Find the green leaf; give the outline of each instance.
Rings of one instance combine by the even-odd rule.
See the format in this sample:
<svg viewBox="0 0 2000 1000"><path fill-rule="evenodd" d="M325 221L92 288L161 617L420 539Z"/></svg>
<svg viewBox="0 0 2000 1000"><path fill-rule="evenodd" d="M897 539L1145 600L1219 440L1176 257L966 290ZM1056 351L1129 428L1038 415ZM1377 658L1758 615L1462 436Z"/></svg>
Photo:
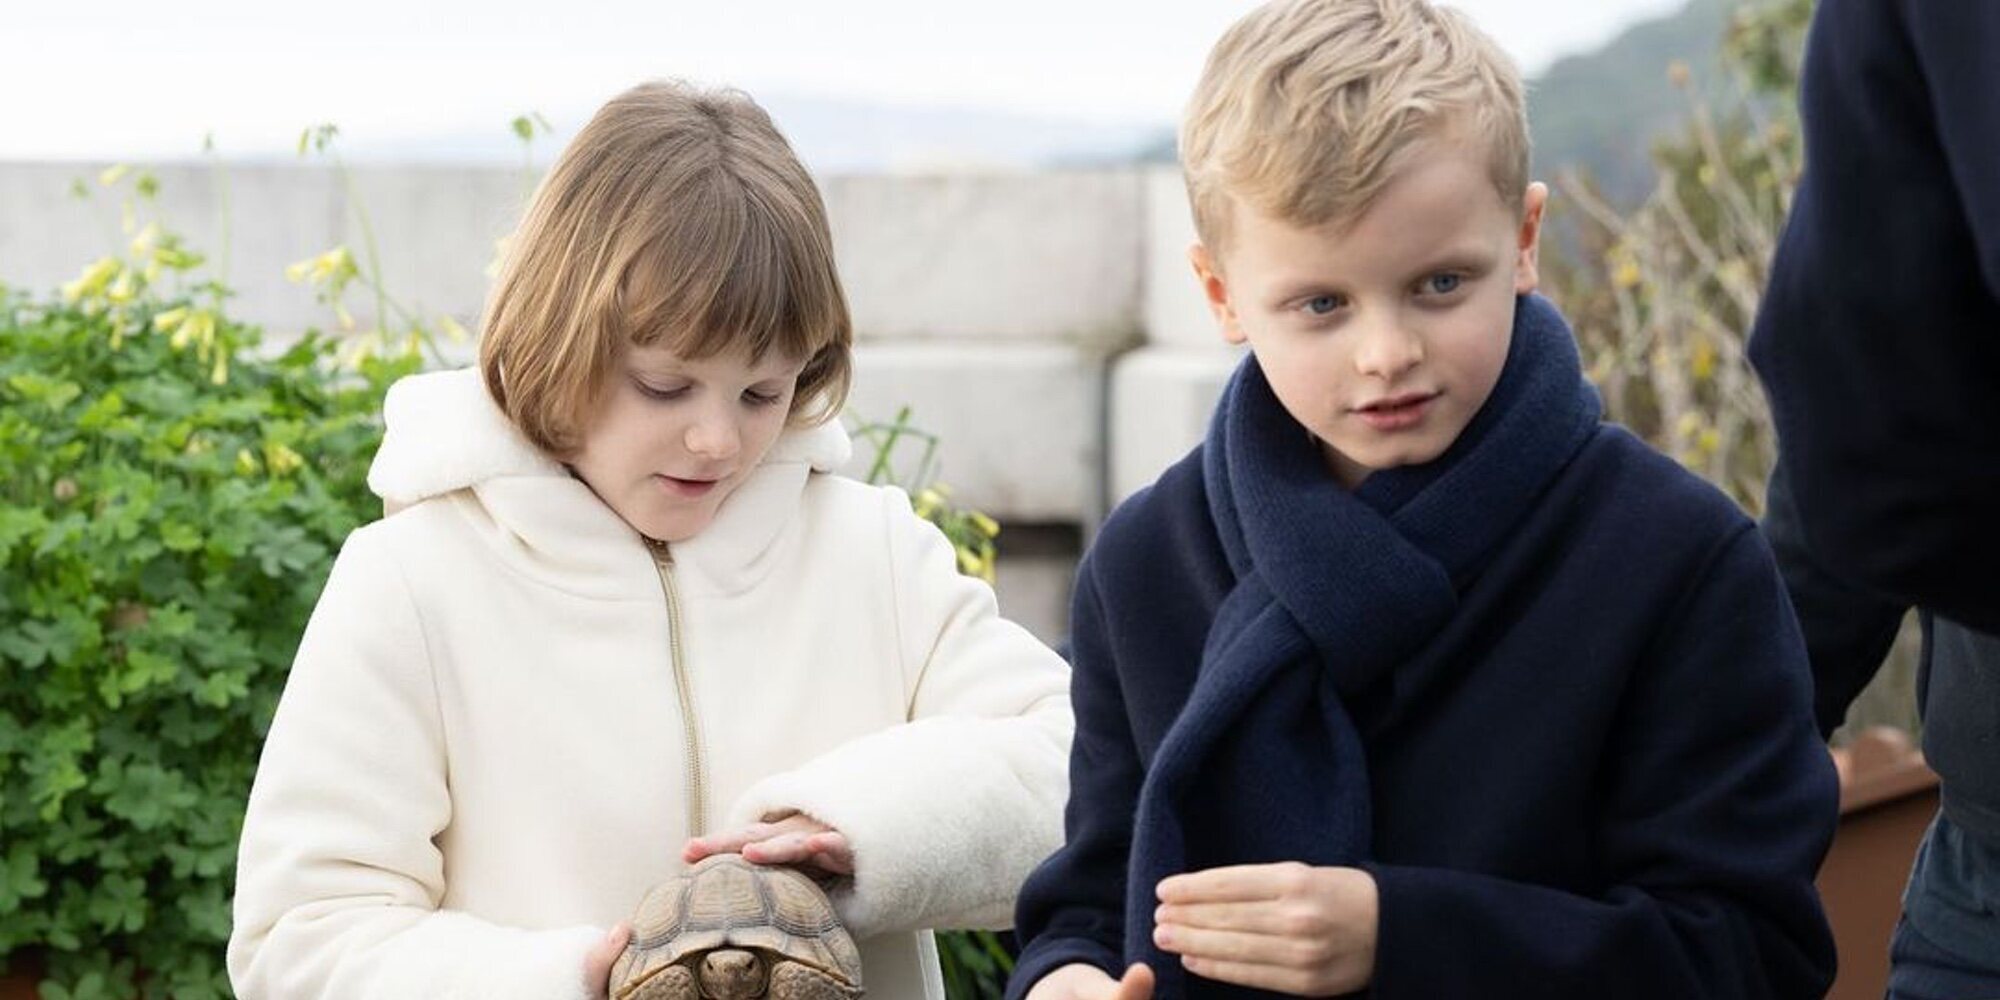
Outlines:
<svg viewBox="0 0 2000 1000"><path fill-rule="evenodd" d="M159 536L161 542L169 551L184 552L191 552L201 547L202 541L201 533L191 525L178 522L171 522L162 526Z"/></svg>

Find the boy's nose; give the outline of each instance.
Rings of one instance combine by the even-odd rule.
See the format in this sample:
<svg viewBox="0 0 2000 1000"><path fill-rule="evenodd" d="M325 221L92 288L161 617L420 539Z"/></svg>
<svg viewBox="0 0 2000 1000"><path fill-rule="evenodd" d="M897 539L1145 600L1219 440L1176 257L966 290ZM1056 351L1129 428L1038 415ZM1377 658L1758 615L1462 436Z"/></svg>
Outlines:
<svg viewBox="0 0 2000 1000"><path fill-rule="evenodd" d="M1369 324L1359 331L1355 351L1355 366L1360 374L1392 381L1421 363L1425 358L1424 344L1421 337L1398 323L1391 321Z"/></svg>

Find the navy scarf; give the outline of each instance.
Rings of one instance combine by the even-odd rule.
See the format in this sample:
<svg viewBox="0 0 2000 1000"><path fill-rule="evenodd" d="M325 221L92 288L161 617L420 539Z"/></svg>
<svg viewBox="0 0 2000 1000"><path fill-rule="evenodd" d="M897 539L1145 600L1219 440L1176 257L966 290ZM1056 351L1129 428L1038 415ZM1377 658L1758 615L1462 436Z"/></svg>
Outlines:
<svg viewBox="0 0 2000 1000"><path fill-rule="evenodd" d="M1223 392L1203 448L1204 478L1211 515L1236 581L1209 630L1195 687L1148 768L1138 803L1127 888L1126 959L1152 965L1162 998L1186 997L1190 985L1179 963L1152 944L1156 884L1168 875L1226 865L1285 861L1352 867L1370 856L1370 793L1361 742L1345 703L1421 648L1455 613L1457 591L1584 443L1601 418L1599 400L1582 375L1573 336L1558 311L1540 296L1519 298L1509 352L1492 395L1458 440L1433 463L1373 473L1351 494L1338 485L1312 437L1279 404L1254 357L1245 359Z"/></svg>

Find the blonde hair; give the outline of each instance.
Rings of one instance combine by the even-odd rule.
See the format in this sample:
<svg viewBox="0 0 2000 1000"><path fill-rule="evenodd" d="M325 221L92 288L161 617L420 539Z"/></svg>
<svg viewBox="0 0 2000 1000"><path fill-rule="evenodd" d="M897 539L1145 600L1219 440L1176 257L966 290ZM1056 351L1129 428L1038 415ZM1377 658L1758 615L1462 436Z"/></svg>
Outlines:
<svg viewBox="0 0 2000 1000"><path fill-rule="evenodd" d="M1511 59L1460 12L1421 0L1274 0L1240 19L1217 41L1184 115L1179 146L1197 232L1211 252L1219 255L1228 232L1232 201L1304 228L1354 219L1366 210L1414 149L1435 138L1464 138L1484 143L1492 181L1510 208L1521 210L1528 176L1529 146L1523 83Z"/></svg>
<svg viewBox="0 0 2000 1000"><path fill-rule="evenodd" d="M661 346L690 359L743 351L755 363L772 352L805 360L789 418L798 424L823 421L841 409L851 378L852 322L836 271L823 202L808 173L763 110L740 91L704 91L679 82L648 82L614 97L585 125L543 181L513 239L483 317L480 365L489 392L509 418L538 446L561 458L576 450L608 377L629 345Z"/></svg>

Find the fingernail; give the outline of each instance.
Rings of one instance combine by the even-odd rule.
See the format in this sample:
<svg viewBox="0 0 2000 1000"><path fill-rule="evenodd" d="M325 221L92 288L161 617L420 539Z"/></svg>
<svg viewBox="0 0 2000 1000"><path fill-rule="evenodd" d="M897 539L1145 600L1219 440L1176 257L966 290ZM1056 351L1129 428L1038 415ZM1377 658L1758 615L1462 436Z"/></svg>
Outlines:
<svg viewBox="0 0 2000 1000"><path fill-rule="evenodd" d="M1155 927L1154 936L1155 943L1162 947L1166 947L1170 946L1173 940L1173 934L1165 927Z"/></svg>

